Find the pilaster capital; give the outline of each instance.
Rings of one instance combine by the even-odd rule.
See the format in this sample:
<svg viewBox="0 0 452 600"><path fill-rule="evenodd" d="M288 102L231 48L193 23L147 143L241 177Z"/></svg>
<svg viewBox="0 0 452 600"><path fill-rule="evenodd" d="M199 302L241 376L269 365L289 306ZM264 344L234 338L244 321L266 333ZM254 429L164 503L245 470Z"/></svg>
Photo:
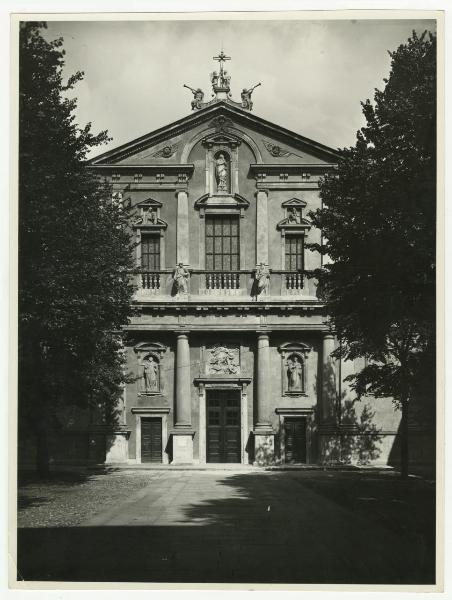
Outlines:
<svg viewBox="0 0 452 600"><path fill-rule="evenodd" d="M179 339L187 339L188 341L188 331L175 331L176 337Z"/></svg>
<svg viewBox="0 0 452 600"><path fill-rule="evenodd" d="M185 188L179 188L181 189L177 189L175 194L176 196L176 198L178 198L180 193L184 193L188 199L189 194L187 189Z"/></svg>
<svg viewBox="0 0 452 600"><path fill-rule="evenodd" d="M257 199L258 195L263 193L264 194L268 197L269 193L269 190L267 189L257 189L254 194Z"/></svg>
<svg viewBox="0 0 452 600"><path fill-rule="evenodd" d="M327 332L323 333L323 339L324 341L329 340L334 340L335 338L334 334L333 334L330 332Z"/></svg>
<svg viewBox="0 0 452 600"><path fill-rule="evenodd" d="M269 333L271 332L267 331L263 332L264 331L257 331L257 336L259 341L268 341L269 339Z"/></svg>

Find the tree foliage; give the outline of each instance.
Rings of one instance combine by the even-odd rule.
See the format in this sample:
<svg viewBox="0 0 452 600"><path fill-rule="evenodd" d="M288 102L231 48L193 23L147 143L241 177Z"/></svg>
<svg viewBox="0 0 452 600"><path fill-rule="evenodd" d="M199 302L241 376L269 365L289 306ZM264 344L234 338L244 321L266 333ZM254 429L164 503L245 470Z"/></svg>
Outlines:
<svg viewBox="0 0 452 600"><path fill-rule="evenodd" d="M72 404L82 407L98 405L113 407L122 387L124 365L118 332L129 316L131 293L132 246L127 228L127 210L111 201L111 190L88 169L86 162L90 150L108 141L107 133L92 134L90 123L83 127L76 125L74 113L76 100L67 96L84 74L78 71L64 83L63 76L64 58L63 39L48 41L41 35L46 23L26 22L20 28L19 96L19 413L22 423L31 424L38 436L44 436L49 427L55 423L58 407Z"/></svg>
<svg viewBox="0 0 452 600"><path fill-rule="evenodd" d="M323 245L310 246L331 258L317 274L324 301L333 326L342 343L336 354L349 359L364 357L368 359L368 365L351 379L358 394L370 392L380 396L391 396L399 403L406 402L416 388L434 375L435 289L436 149L436 36L426 32L420 37L413 32L412 37L391 54L391 69L383 91L376 90L373 104L368 100L362 104L366 125L357 133L356 146L341 150L337 171L325 177L320 186L323 207L310 215L315 226L321 228L324 236Z"/></svg>

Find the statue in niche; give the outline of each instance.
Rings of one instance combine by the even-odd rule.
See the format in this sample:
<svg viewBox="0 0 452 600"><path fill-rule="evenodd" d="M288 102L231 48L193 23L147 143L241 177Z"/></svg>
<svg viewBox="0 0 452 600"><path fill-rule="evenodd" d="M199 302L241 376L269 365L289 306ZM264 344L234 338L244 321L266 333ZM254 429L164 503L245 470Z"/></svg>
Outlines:
<svg viewBox="0 0 452 600"><path fill-rule="evenodd" d="M257 296L268 291L270 280L270 272L267 266L262 262L257 267L255 276L256 286L256 299L257 301Z"/></svg>
<svg viewBox="0 0 452 600"><path fill-rule="evenodd" d="M153 356L149 355L145 360L143 366L143 392L153 392L158 391L159 367L158 363Z"/></svg>
<svg viewBox="0 0 452 600"><path fill-rule="evenodd" d="M175 269L173 277L177 293L180 294L188 294L188 285L189 271L184 267L182 262L180 262Z"/></svg>
<svg viewBox="0 0 452 600"><path fill-rule="evenodd" d="M231 349L221 345L218 345L213 348L210 353L209 366L210 372L217 374L237 374L239 366L238 363L238 359L235 352Z"/></svg>
<svg viewBox="0 0 452 600"><path fill-rule="evenodd" d="M223 153L220 153L216 160L215 168L215 172L217 185L217 191L222 192L228 191L228 162Z"/></svg>
<svg viewBox="0 0 452 600"><path fill-rule="evenodd" d="M146 224L156 224L157 222L157 214L156 210L151 208L150 206L143 208L143 223Z"/></svg>
<svg viewBox="0 0 452 600"><path fill-rule="evenodd" d="M292 355L287 362L287 369L288 391L303 391L303 366L298 356L296 355Z"/></svg>
<svg viewBox="0 0 452 600"><path fill-rule="evenodd" d="M148 211L148 217L149 223L154 224L158 223L157 222L157 213L155 209L151 209L149 210Z"/></svg>
<svg viewBox="0 0 452 600"><path fill-rule="evenodd" d="M298 211L296 207L293 207L289 209L288 214L288 223L299 224L301 223L301 218L299 210Z"/></svg>

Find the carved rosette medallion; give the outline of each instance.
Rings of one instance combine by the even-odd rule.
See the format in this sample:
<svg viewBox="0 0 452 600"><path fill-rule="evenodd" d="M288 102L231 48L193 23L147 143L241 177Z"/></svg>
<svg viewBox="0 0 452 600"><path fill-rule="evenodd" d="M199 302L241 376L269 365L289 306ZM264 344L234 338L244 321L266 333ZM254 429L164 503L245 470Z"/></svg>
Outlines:
<svg viewBox="0 0 452 600"><path fill-rule="evenodd" d="M173 156L176 152L179 146L179 144L172 144L174 145L169 145L165 146L161 149L153 154L152 155L153 157L162 158L169 158Z"/></svg>

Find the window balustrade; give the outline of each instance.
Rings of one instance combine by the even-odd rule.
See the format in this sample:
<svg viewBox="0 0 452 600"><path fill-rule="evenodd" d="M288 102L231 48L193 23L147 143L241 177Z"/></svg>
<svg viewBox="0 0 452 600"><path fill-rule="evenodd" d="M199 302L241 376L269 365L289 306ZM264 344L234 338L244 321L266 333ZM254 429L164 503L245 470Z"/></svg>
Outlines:
<svg viewBox="0 0 452 600"><path fill-rule="evenodd" d="M144 290L148 290L156 292L160 289L160 273L155 271L140 272L141 282L141 288Z"/></svg>
<svg viewBox="0 0 452 600"><path fill-rule="evenodd" d="M210 272L206 273L206 283L205 281L206 290L238 290L240 287L240 272L236 271L230 271L226 272Z"/></svg>
<svg viewBox="0 0 452 600"><path fill-rule="evenodd" d="M303 274L295 272L286 272L285 277L286 286L286 290L296 293L299 290L303 290Z"/></svg>

